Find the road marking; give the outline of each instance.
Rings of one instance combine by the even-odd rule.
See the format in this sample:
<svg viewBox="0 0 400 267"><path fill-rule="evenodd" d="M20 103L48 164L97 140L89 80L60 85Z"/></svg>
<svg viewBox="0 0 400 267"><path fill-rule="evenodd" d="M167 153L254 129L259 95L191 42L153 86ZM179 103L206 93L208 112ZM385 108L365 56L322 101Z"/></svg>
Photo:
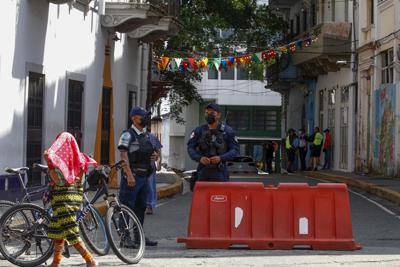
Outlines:
<svg viewBox="0 0 400 267"><path fill-rule="evenodd" d="M242 209L239 207L235 207L235 228L237 229L240 225L242 221L243 217L243 209Z"/></svg>
<svg viewBox="0 0 400 267"><path fill-rule="evenodd" d="M155 208L156 207L157 208L162 206L166 204L176 200L177 199L173 198L171 199L166 201L160 202L162 203L156 204Z"/></svg>
<svg viewBox="0 0 400 267"><path fill-rule="evenodd" d="M390 210L381 204L363 195L352 190L348 188L348 191L362 198L363 198L369 202L375 205L387 213L394 216L396 218L400 220L400 216L398 215L394 212ZM331 182L326 180L311 177L305 176L308 178L323 182Z"/></svg>

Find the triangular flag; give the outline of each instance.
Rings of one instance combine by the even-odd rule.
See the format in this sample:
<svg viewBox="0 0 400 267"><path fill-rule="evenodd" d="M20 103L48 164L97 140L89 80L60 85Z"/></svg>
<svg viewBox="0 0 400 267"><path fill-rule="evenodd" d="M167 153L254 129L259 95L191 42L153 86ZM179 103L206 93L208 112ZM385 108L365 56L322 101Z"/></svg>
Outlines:
<svg viewBox="0 0 400 267"><path fill-rule="evenodd" d="M183 60L182 58L174 58L175 63L177 68L179 69L181 64Z"/></svg>
<svg viewBox="0 0 400 267"><path fill-rule="evenodd" d="M207 65L208 69L212 69L214 66L214 59L210 58L212 59L208 59L208 67Z"/></svg>
<svg viewBox="0 0 400 267"><path fill-rule="evenodd" d="M260 63L262 61L260 60L261 58L260 56L259 58L257 54L253 54L251 58L251 61L256 63Z"/></svg>
<svg viewBox="0 0 400 267"><path fill-rule="evenodd" d="M235 63L235 58L234 57L230 57L228 61L228 65L231 66Z"/></svg>
<svg viewBox="0 0 400 267"><path fill-rule="evenodd" d="M160 65L162 70L165 70L170 60L170 58L168 57L162 57L161 61L161 65Z"/></svg>
<svg viewBox="0 0 400 267"><path fill-rule="evenodd" d="M219 70L220 65L221 63L221 59L219 58L215 58L214 61L214 65L217 71L218 70Z"/></svg>
<svg viewBox="0 0 400 267"><path fill-rule="evenodd" d="M204 69L205 68L208 66L208 60L209 62L208 58L203 58L201 62Z"/></svg>
<svg viewBox="0 0 400 267"><path fill-rule="evenodd" d="M187 71L189 66L189 63L186 61L184 61L183 64L184 70Z"/></svg>
<svg viewBox="0 0 400 267"><path fill-rule="evenodd" d="M230 61L226 59L222 59L221 64L223 67L223 68L227 69L228 65L227 61Z"/></svg>
<svg viewBox="0 0 400 267"><path fill-rule="evenodd" d="M188 58L188 62L191 66L194 70L195 68L195 64L196 66L195 59L193 58Z"/></svg>
<svg viewBox="0 0 400 267"><path fill-rule="evenodd" d="M236 57L236 62L237 64L241 64L241 57Z"/></svg>

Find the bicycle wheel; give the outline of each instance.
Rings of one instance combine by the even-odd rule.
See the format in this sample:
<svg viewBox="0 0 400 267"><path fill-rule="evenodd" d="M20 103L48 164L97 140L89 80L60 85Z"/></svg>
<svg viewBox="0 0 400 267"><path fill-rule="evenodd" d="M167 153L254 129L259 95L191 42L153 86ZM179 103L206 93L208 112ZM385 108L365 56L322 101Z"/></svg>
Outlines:
<svg viewBox="0 0 400 267"><path fill-rule="evenodd" d="M115 254L124 262L130 264L135 264L139 262L143 256L145 249L145 238L143 229L138 219L132 210L126 206L122 205L111 206L107 211L106 218L106 229L109 242Z"/></svg>
<svg viewBox="0 0 400 267"><path fill-rule="evenodd" d="M4 200L0 200L0 219L1 217L7 210L15 205L15 203L10 201ZM5 258L0 252L0 260L4 260Z"/></svg>
<svg viewBox="0 0 400 267"><path fill-rule="evenodd" d="M47 226L50 221L50 217L45 210L38 206L33 204L19 204L7 210L0 219L0 228L2 232L0 236L0 251L8 261L18 266L27 267L37 266L43 263L50 258L53 252L53 243L51 239L47 237Z"/></svg>
<svg viewBox="0 0 400 267"><path fill-rule="evenodd" d="M89 211L79 224L83 239L89 248L95 253L101 256L108 254L110 247L107 237L105 226L102 217L94 207L90 207Z"/></svg>

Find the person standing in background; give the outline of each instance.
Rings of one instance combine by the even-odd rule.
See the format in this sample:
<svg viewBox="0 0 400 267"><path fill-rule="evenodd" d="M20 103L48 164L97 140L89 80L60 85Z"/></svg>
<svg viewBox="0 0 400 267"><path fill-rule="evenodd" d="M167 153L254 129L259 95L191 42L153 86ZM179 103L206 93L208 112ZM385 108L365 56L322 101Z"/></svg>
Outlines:
<svg viewBox="0 0 400 267"><path fill-rule="evenodd" d="M322 169L327 169L328 171L331 167L332 146L332 140L329 129L325 129L324 131L325 135L323 148L324 156L324 164Z"/></svg>
<svg viewBox="0 0 400 267"><path fill-rule="evenodd" d="M272 164L274 157L274 153L275 149L271 141L268 141L268 143L264 144L265 154L265 171L269 173L270 175L273 171L272 168Z"/></svg>
<svg viewBox="0 0 400 267"><path fill-rule="evenodd" d="M150 139L151 142L155 150L155 154L154 160L152 160L152 172L149 178L147 186L147 203L146 214L150 215L154 213L154 209L156 205L157 200L156 179L156 173L160 166L161 162L159 162L161 151L162 146L159 140L155 134L149 133Z"/></svg>
<svg viewBox="0 0 400 267"><path fill-rule="evenodd" d="M300 129L299 132L299 144L298 151L299 149L299 154L301 169L303 171L305 171L307 167L306 164L307 146L307 137L304 129Z"/></svg>

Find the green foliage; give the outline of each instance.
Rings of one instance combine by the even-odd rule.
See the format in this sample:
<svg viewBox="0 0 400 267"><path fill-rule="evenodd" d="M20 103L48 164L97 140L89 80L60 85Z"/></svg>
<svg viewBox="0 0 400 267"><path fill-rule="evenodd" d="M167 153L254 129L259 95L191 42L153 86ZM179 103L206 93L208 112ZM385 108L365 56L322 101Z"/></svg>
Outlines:
<svg viewBox="0 0 400 267"><path fill-rule="evenodd" d="M258 6L255 0L184 0L182 4L179 19L182 24L182 28L178 35L171 38L166 45L162 42L155 45L153 50L156 56L178 57L182 58L193 57L218 57L239 55L238 51L251 53L267 49L277 41L284 26L283 21L272 13L267 6ZM192 82L201 80L201 73L161 71L161 80L172 81L173 85L169 93L170 97L171 115L179 122L184 123L180 115L183 106L190 104L193 100L202 101ZM248 67L251 79L264 80L264 64L252 62ZM221 30L228 34L221 36Z"/></svg>

